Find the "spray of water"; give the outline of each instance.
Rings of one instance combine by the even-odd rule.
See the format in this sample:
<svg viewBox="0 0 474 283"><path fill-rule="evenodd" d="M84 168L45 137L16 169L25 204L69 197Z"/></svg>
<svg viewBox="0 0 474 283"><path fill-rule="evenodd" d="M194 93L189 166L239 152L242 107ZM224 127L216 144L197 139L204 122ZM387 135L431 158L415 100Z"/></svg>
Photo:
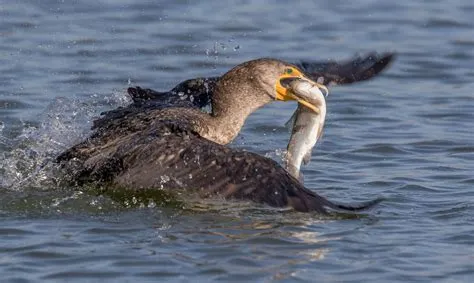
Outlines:
<svg viewBox="0 0 474 283"><path fill-rule="evenodd" d="M38 122L33 125L25 121L22 126L21 134L11 138L5 131L5 124L0 125L0 188L12 190L21 190L26 187L35 187L39 188L50 187L56 183L56 165L53 161L58 154L79 141L85 138L89 133L92 122L99 115L101 110L123 106L129 103L131 99L123 92L119 91L99 99L96 95L86 98L74 99L59 97L52 102L39 117L34 118Z"/></svg>

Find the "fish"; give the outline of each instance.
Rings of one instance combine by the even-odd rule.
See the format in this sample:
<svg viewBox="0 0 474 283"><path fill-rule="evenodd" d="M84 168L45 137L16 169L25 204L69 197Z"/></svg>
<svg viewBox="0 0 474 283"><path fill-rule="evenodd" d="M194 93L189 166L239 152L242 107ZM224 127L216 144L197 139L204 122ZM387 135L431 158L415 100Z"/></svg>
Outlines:
<svg viewBox="0 0 474 283"><path fill-rule="evenodd" d="M285 125L291 129L291 136L287 147L287 151L284 160L286 170L303 184L304 178L300 171L302 164L306 165L310 162L312 151L317 142L322 136L326 113L326 104L325 97L329 94L326 88L326 94L324 95L318 86L304 80L290 82L291 90L299 96L311 104L316 106L317 109L312 109L308 107L303 103L298 103L298 107Z"/></svg>

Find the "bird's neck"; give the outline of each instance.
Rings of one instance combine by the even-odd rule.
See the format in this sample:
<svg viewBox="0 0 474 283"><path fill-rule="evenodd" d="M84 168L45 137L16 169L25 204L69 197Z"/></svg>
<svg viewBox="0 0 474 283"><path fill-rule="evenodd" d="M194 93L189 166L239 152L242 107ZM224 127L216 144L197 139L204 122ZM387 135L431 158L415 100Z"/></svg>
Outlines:
<svg viewBox="0 0 474 283"><path fill-rule="evenodd" d="M198 131L202 137L220 144L227 144L231 142L239 133L244 124L246 119L252 111L249 111L249 109L244 109L237 107L230 107L224 111L220 111L215 114L214 111L210 115L206 113L202 113L203 115L202 119L204 123L200 124L201 126Z"/></svg>
<svg viewBox="0 0 474 283"><path fill-rule="evenodd" d="M249 115L259 108L271 101L272 100L267 98L260 100L252 99L248 99L249 95L242 95L234 96L234 93L226 93L226 95L220 96L218 99L214 96L211 115L208 116L209 134L207 138L221 144L226 144L231 142L239 133Z"/></svg>
<svg viewBox="0 0 474 283"><path fill-rule="evenodd" d="M212 106L212 112L209 116L210 134L207 138L221 144L226 144L232 141L239 133L249 115L259 108L273 100L265 91L265 87L262 87L260 80L256 77L248 75L249 71L241 66L238 66L220 78L217 82L213 91Z"/></svg>
<svg viewBox="0 0 474 283"><path fill-rule="evenodd" d="M221 113L218 115L209 115L210 124L209 131L209 135L208 139L210 139L220 144L227 144L231 142L239 133L245 122L245 121L249 114L241 112L236 112L234 113Z"/></svg>

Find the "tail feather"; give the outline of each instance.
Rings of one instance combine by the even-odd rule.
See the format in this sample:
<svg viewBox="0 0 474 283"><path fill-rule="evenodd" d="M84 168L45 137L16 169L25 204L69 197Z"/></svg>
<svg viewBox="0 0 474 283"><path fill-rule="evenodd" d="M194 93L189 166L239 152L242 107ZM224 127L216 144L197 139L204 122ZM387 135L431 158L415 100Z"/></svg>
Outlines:
<svg viewBox="0 0 474 283"><path fill-rule="evenodd" d="M315 211L323 214L327 214L328 210L332 210L346 212L357 212L370 209L383 201L383 198L379 198L365 202L346 204L331 201L326 198L303 186L303 184L299 182L290 184L287 184L286 193L287 191L288 202L295 210L303 212Z"/></svg>
<svg viewBox="0 0 474 283"><path fill-rule="evenodd" d="M370 209L377 205L384 200L382 199L384 198L378 198L376 199L359 203L347 204L343 204L335 202L327 201L327 207L331 209L338 210L354 212L357 212Z"/></svg>

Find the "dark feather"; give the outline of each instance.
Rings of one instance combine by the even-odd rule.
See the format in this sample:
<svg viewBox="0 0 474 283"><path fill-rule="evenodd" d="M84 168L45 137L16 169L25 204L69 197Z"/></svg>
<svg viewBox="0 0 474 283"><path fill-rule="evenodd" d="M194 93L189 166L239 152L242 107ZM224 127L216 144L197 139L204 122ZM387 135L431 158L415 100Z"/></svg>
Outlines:
<svg viewBox="0 0 474 283"><path fill-rule="evenodd" d="M357 57L344 62L335 62L335 61L324 63L303 61L297 64L296 65L302 69L306 74L314 80L326 85L336 85L347 84L367 80L378 74L388 66L395 59L395 54L391 53L388 53L380 55L374 52L366 56L362 57Z"/></svg>

